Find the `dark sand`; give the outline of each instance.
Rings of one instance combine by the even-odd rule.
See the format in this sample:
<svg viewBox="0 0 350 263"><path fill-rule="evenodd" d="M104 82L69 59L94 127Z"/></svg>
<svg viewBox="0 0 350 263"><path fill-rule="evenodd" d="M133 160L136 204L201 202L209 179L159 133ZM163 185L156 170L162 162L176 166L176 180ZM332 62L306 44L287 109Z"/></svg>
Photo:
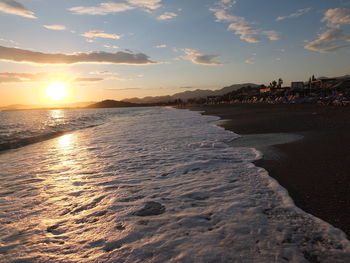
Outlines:
<svg viewBox="0 0 350 263"><path fill-rule="evenodd" d="M223 127L241 135L258 134L258 137L250 136L242 140L247 141L252 137L256 140L266 140L260 136L269 133L290 133L304 136L303 139L288 143L275 145L271 147L261 147L260 149L266 157L256 162L257 166L265 168L280 184L286 188L298 207L316 216L341 229L350 237L350 107L341 107L310 105L273 105L252 104L248 105L218 105L198 107L190 107L194 110L204 110L205 114L218 116L229 121L222 124ZM277 158L270 154L272 148L278 154Z"/></svg>

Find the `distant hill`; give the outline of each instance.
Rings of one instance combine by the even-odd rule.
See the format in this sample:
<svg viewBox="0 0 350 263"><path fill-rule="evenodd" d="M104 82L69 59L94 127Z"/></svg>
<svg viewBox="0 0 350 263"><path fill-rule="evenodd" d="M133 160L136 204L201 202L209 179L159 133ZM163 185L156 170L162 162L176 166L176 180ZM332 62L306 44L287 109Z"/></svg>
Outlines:
<svg viewBox="0 0 350 263"><path fill-rule="evenodd" d="M247 86L256 87L260 85L249 83L245 83L243 84L236 84L217 90L203 90L199 89L191 91L186 91L174 94L175 95L159 96L152 97L150 96L142 98L130 98L122 100L125 102L138 103L155 103L173 101L176 99L180 99L186 101L189 99L198 98L205 98L208 96L220 96L241 88Z"/></svg>
<svg viewBox="0 0 350 263"><path fill-rule="evenodd" d="M41 110L60 109L70 109L83 108L96 102L92 101L90 102L78 102L67 104L57 104L52 106L42 105L28 105L16 104L4 106L0 107L0 111L7 111L26 110Z"/></svg>
<svg viewBox="0 0 350 263"><path fill-rule="evenodd" d="M96 103L96 101L90 101L88 102L78 102L62 105L60 106L71 108L82 108L90 105Z"/></svg>
<svg viewBox="0 0 350 263"><path fill-rule="evenodd" d="M40 105L28 105L16 104L12 104L14 105L9 105L0 107L0 111L6 111L19 110L23 110L35 108L41 108L44 106Z"/></svg>
<svg viewBox="0 0 350 263"><path fill-rule="evenodd" d="M128 107L138 107L143 106L135 103L134 103L123 101L107 100L105 100L103 101L89 105L88 104L87 108L111 108Z"/></svg>

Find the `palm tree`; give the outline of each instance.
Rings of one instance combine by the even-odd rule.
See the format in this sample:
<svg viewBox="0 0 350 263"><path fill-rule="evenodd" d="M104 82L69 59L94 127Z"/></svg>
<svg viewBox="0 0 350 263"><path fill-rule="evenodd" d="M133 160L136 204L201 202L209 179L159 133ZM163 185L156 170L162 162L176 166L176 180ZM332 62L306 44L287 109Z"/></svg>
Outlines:
<svg viewBox="0 0 350 263"><path fill-rule="evenodd" d="M278 81L278 88L281 88L283 83L283 82L282 78L279 78Z"/></svg>

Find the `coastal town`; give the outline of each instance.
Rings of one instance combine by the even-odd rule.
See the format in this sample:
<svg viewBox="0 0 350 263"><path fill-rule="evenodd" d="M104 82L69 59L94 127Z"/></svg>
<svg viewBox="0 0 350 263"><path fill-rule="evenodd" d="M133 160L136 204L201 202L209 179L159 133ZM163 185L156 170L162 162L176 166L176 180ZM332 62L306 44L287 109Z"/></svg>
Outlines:
<svg viewBox="0 0 350 263"><path fill-rule="evenodd" d="M293 104L312 103L324 105L350 105L350 75L333 78L327 78L323 77L319 78L311 77L306 82L300 81L291 82L290 86L283 86L283 81L281 78L276 81L272 81L268 86L264 85L249 85L220 96L208 96L205 98L198 98L190 99L186 102L189 104L224 104L247 103L289 104ZM184 103L181 101L177 101L178 104Z"/></svg>

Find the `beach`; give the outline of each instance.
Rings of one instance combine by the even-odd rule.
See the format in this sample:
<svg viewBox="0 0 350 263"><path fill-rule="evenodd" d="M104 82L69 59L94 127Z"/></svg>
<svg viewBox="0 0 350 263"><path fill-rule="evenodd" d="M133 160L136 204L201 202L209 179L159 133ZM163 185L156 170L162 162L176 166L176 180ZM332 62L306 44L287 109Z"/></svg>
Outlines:
<svg viewBox="0 0 350 263"><path fill-rule="evenodd" d="M202 115L198 112L162 107L47 111L1 112L3 121L11 120L12 125L4 125L13 147L0 154L1 179L0 188L0 262L86 262L267 262L346 262L350 255L350 242L342 231L298 208L283 187L264 170L253 163L261 159L261 152L247 144L252 142L258 149L265 149L270 143L300 140L301 135L267 134L241 137L235 133L218 126L219 117ZM19 145L23 138L28 138L27 130L33 125L33 121L14 123L14 116L21 116L27 120L36 120L37 131L32 129L31 136L43 138L40 142L34 139L32 144ZM65 135L52 138L45 136L58 131ZM262 150L268 160L276 158L273 152L266 154L266 150Z"/></svg>
<svg viewBox="0 0 350 263"><path fill-rule="evenodd" d="M350 232L350 194L349 190L350 176L350 168L348 161L350 154L350 107L337 107L313 105L289 105L249 104L238 104L234 105L209 105L201 107L191 107L191 109L205 111L204 114L218 116L226 121L222 122L220 126L246 137L244 146L254 147L261 135L275 134L301 136L286 143L277 140L275 145L269 141L270 147L257 148L263 152L264 157L256 162L257 166L265 168L282 186L286 188L297 206L309 213L324 220L345 232L349 238Z"/></svg>

